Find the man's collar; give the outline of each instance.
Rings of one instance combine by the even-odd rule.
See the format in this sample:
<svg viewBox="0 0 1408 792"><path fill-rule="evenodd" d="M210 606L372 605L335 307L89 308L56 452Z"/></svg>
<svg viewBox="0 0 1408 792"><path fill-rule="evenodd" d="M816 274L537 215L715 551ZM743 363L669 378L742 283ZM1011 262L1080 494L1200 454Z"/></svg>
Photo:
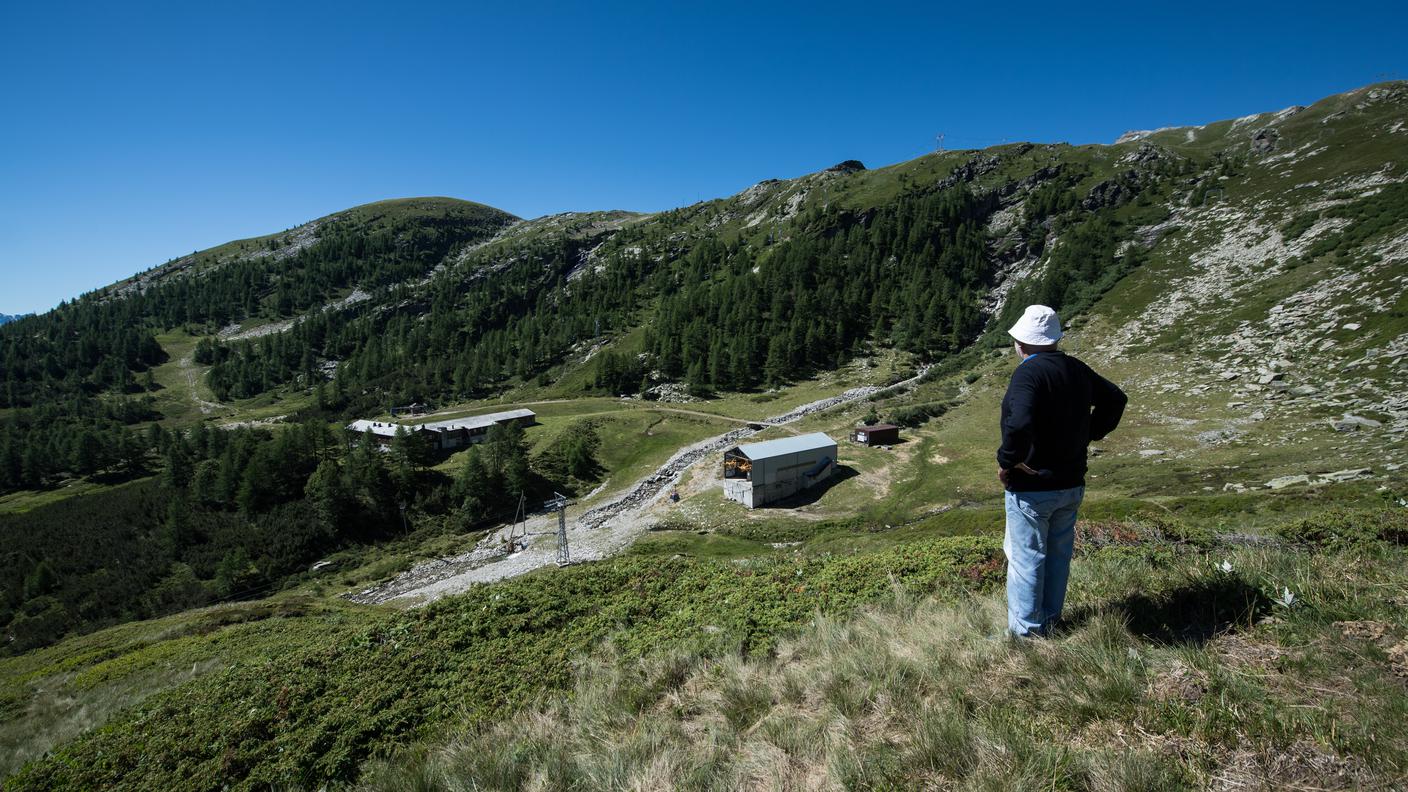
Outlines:
<svg viewBox="0 0 1408 792"><path fill-rule="evenodd" d="M1060 354L1062 350L1056 349L1049 350L1040 350L1024 356L1022 360L1019 364L1020 365L1041 354Z"/></svg>

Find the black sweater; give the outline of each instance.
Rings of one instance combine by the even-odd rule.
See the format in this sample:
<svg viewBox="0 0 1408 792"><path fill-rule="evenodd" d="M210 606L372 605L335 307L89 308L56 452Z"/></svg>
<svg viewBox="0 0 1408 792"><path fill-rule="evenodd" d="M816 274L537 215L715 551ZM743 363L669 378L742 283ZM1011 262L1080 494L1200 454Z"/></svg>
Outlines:
<svg viewBox="0 0 1408 792"><path fill-rule="evenodd" d="M1002 403L1001 417L1002 443L996 457L1001 468L1008 469L1024 462L1039 474L1034 476L1012 469L1007 488L1014 492L1055 490L1083 486L1087 465L1087 447L1090 441L1102 439L1118 426L1127 402L1127 396L1116 386L1096 373L1080 360L1058 351L1036 353L1024 360L1013 374Z"/></svg>

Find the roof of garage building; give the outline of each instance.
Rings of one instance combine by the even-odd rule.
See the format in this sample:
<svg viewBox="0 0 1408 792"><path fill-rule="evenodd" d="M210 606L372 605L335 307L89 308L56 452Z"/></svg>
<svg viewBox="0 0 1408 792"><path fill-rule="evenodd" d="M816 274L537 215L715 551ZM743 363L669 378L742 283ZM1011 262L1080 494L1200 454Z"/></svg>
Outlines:
<svg viewBox="0 0 1408 792"><path fill-rule="evenodd" d="M738 446L738 450L752 460L775 457L825 448L835 447L837 443L824 433L819 432Z"/></svg>
<svg viewBox="0 0 1408 792"><path fill-rule="evenodd" d="M509 420L535 418L535 412L527 409L516 409L494 413L419 424L402 424L390 421L360 419L348 424L347 429L359 433L370 431L376 435L390 437L395 435L397 430L403 427L408 431L435 431L440 432L487 427Z"/></svg>
<svg viewBox="0 0 1408 792"><path fill-rule="evenodd" d="M354 421L346 426L349 431L360 433L371 431L374 435L387 437L394 436L398 428L403 425L391 422L360 419Z"/></svg>
<svg viewBox="0 0 1408 792"><path fill-rule="evenodd" d="M531 410L525 409L517 409L508 411L439 421L422 424L420 428L436 431L449 431L487 427L502 421L535 417L535 413Z"/></svg>

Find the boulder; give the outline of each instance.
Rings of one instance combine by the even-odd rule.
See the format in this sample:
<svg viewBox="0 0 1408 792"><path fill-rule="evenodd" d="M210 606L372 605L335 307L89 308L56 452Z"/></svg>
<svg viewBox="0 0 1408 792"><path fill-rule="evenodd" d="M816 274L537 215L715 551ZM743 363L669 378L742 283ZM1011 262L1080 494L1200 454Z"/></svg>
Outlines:
<svg viewBox="0 0 1408 792"><path fill-rule="evenodd" d="M1275 490L1283 489L1291 486L1310 483L1310 477L1307 475L1292 475L1286 476L1278 477L1266 482L1265 486L1270 489Z"/></svg>
<svg viewBox="0 0 1408 792"><path fill-rule="evenodd" d="M1376 420L1366 418L1350 414L1346 414L1343 418L1331 420L1331 424L1335 431L1342 432L1350 432L1357 431L1361 429L1377 429L1382 427L1382 423Z"/></svg>
<svg viewBox="0 0 1408 792"><path fill-rule="evenodd" d="M1201 445L1216 445L1232 441L1238 439L1242 433L1234 429L1219 429L1201 432L1194 437Z"/></svg>
<svg viewBox="0 0 1408 792"><path fill-rule="evenodd" d="M1322 475L1322 478L1333 481L1340 482L1348 481L1370 477L1373 472L1371 468L1362 468L1358 469L1348 469Z"/></svg>

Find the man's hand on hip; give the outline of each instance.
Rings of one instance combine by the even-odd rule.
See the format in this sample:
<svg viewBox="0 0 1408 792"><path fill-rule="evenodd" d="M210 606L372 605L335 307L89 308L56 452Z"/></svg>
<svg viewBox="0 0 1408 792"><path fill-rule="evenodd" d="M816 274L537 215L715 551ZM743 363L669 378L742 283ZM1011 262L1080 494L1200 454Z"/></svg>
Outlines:
<svg viewBox="0 0 1408 792"><path fill-rule="evenodd" d="M998 478L1004 487L1009 486L1010 480L1010 473L1013 469L1032 476L1038 476L1038 472L1025 463L1019 463L1010 469L999 468Z"/></svg>

